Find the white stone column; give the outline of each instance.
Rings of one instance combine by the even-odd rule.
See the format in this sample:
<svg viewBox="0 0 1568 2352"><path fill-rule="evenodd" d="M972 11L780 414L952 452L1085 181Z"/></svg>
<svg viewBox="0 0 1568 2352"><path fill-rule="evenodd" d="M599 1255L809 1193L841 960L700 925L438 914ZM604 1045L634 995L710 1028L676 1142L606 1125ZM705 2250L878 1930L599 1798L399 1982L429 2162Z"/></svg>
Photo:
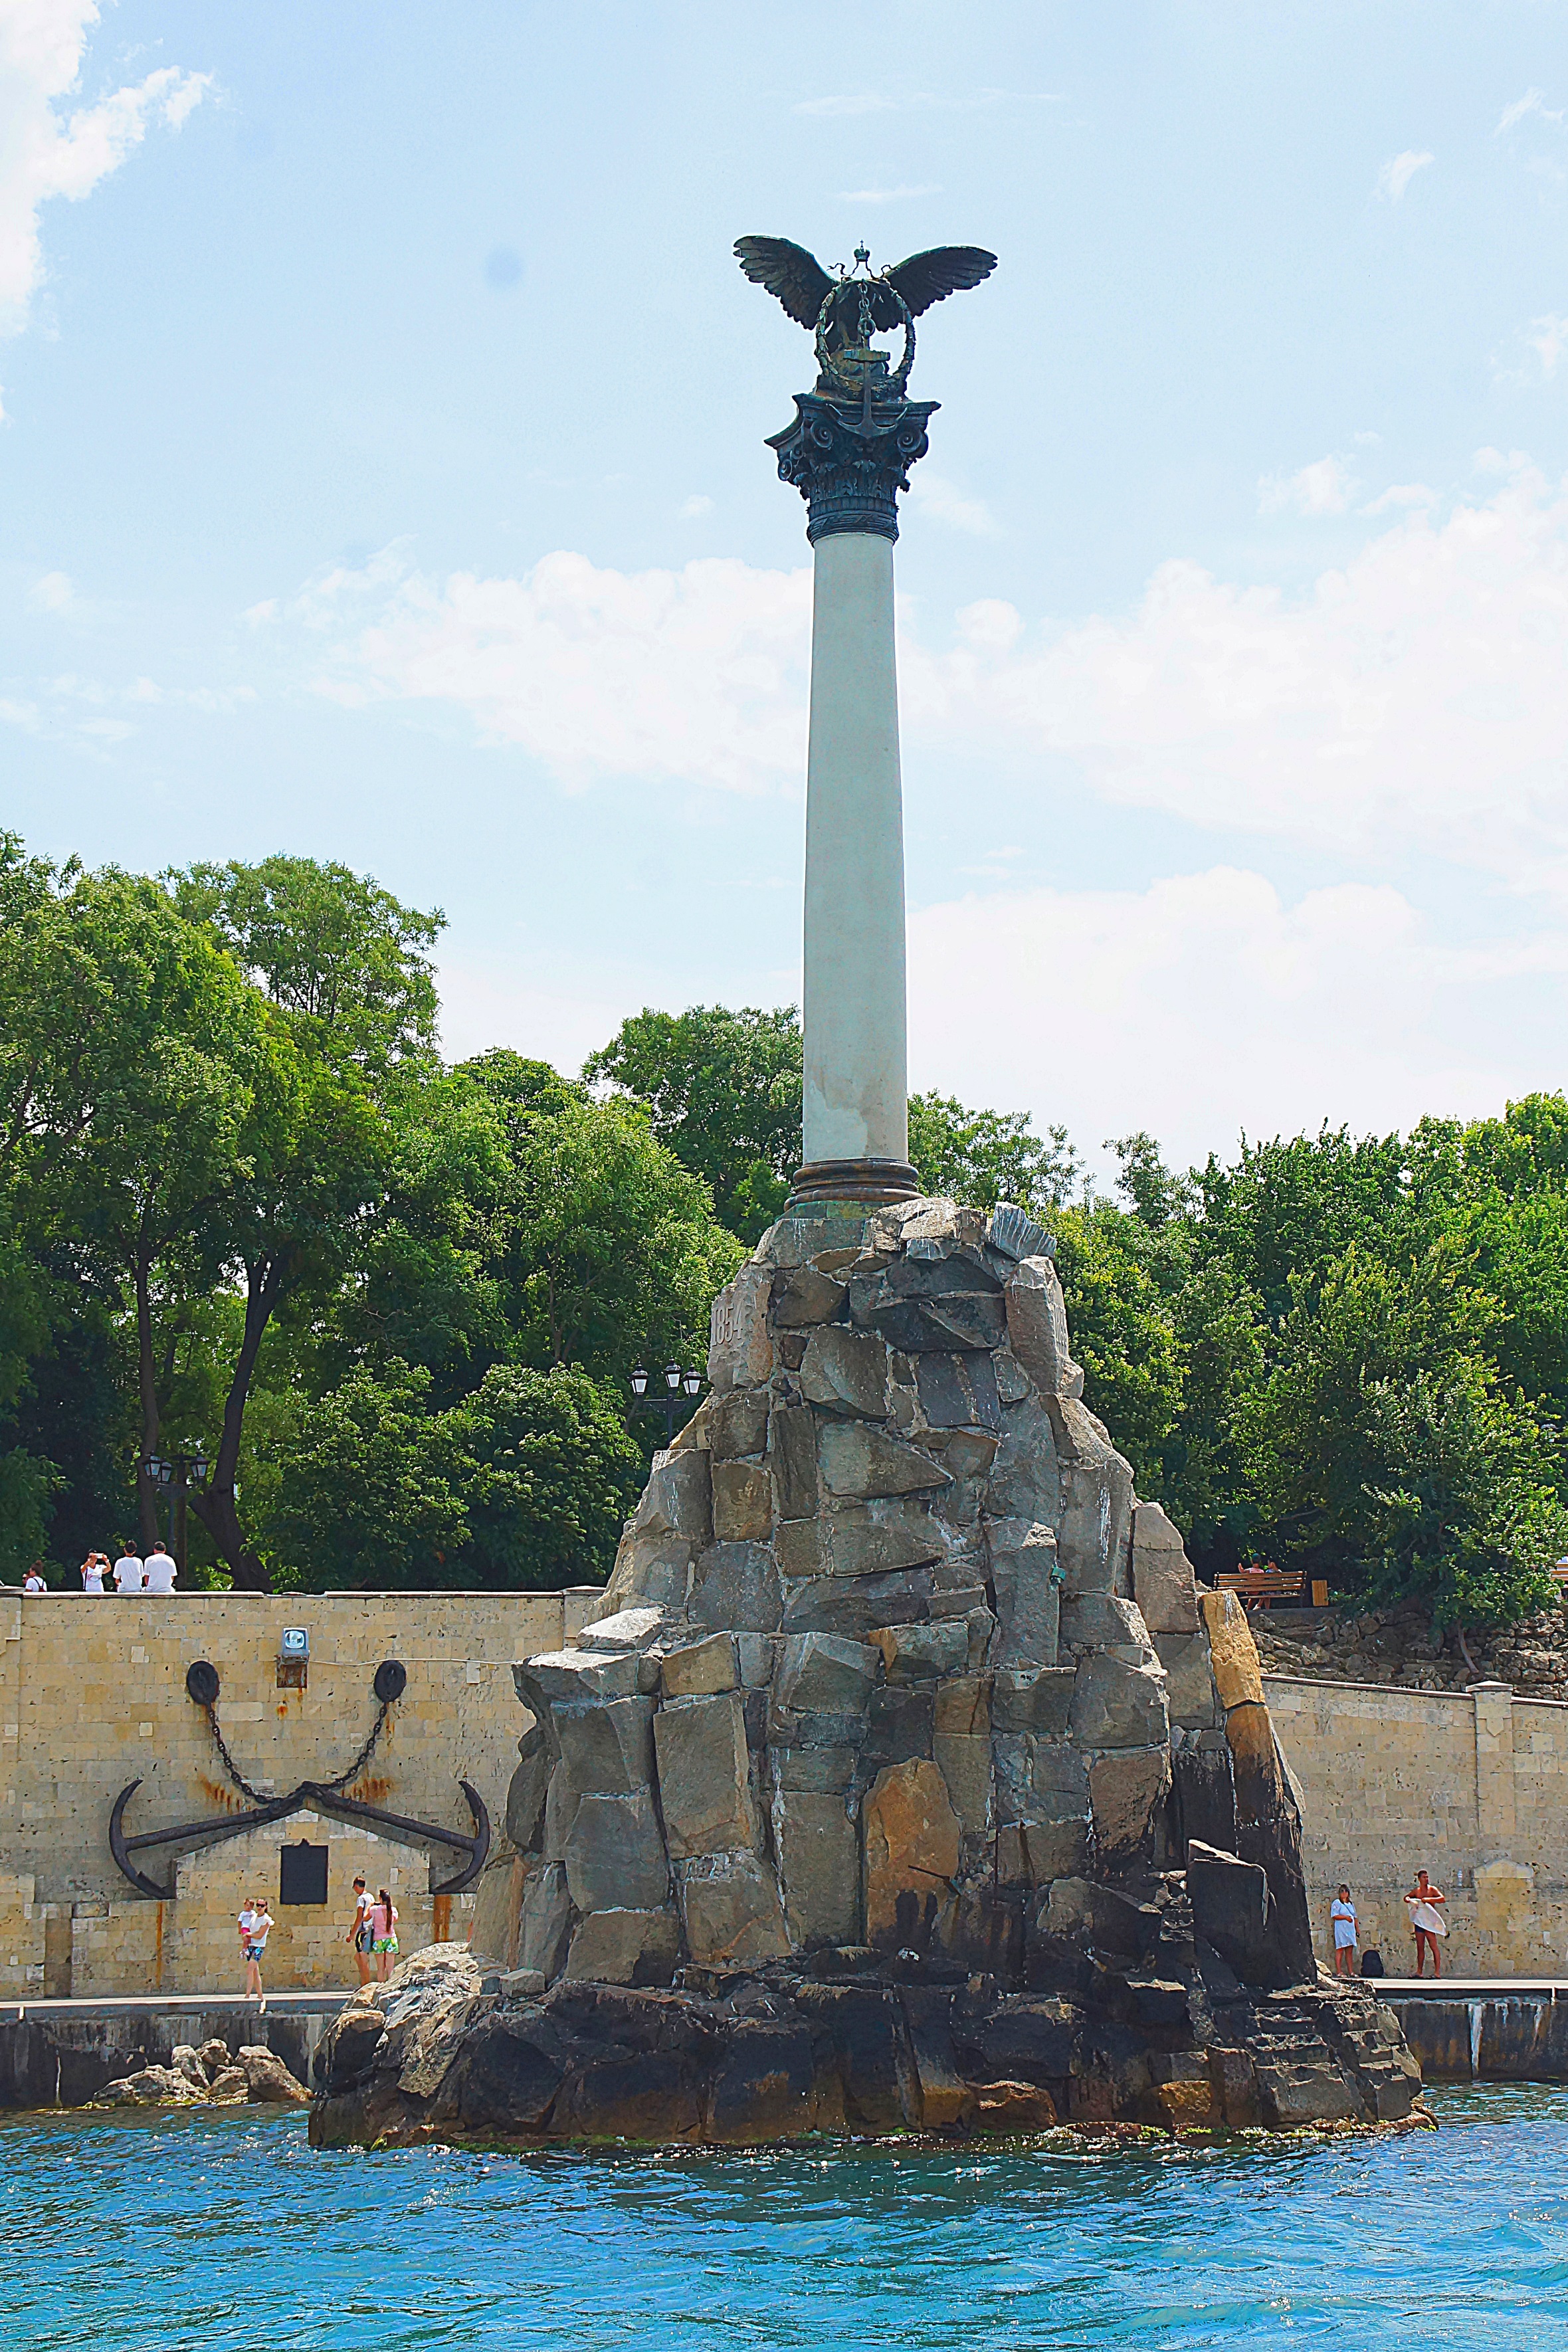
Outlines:
<svg viewBox="0 0 1568 2352"><path fill-rule="evenodd" d="M816 543L805 849L804 1016L805 1048L804 1157L805 1163L880 1160L903 1166L908 1151L906 960L901 792L894 638L893 541L871 531L834 531Z"/></svg>

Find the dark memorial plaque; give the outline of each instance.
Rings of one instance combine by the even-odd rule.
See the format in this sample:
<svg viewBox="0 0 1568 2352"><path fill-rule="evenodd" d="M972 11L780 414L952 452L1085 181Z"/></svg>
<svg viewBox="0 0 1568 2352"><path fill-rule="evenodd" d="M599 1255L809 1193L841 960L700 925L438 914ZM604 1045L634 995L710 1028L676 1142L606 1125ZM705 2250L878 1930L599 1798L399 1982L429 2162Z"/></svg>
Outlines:
<svg viewBox="0 0 1568 2352"><path fill-rule="evenodd" d="M294 1844L285 1843L280 1850L279 1902L284 1906L326 1905L327 1900L328 1847L301 1841Z"/></svg>

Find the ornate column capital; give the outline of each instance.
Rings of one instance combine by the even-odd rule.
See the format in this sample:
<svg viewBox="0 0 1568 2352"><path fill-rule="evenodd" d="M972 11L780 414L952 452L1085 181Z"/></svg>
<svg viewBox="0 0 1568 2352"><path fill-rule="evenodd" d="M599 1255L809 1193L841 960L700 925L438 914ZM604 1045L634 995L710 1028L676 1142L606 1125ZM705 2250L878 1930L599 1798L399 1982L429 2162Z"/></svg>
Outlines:
<svg viewBox="0 0 1568 2352"><path fill-rule="evenodd" d="M927 424L940 403L899 401L889 406L868 401L851 405L813 393L795 395L797 415L794 423L766 442L777 454L779 478L799 489L808 507L807 538L811 542L837 532L873 533L895 541L898 536L897 496L909 488L909 469L928 451Z"/></svg>

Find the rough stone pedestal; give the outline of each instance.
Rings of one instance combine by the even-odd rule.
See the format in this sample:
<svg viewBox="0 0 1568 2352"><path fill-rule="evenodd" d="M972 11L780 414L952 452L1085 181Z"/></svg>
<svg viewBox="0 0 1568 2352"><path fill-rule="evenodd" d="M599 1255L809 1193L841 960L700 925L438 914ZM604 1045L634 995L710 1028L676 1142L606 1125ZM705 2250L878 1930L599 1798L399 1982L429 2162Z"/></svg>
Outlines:
<svg viewBox="0 0 1568 2352"><path fill-rule="evenodd" d="M708 1402L657 1466L624 1538L600 1616L571 1649L519 1663L516 1687L532 1719L476 1914L473 1961L423 1979L416 1961L323 2045L316 2137L758 2140L803 2132L1018 2130L1060 2121L1213 2126L1403 2119L1420 2085L1397 2025L1363 1988L1320 1980L1312 1955L1296 1820L1244 1614L1232 1596L1198 1592L1179 1536L1084 1404L1047 1235L1021 1212L923 1200L864 1213L792 1214L775 1225L714 1307Z"/></svg>

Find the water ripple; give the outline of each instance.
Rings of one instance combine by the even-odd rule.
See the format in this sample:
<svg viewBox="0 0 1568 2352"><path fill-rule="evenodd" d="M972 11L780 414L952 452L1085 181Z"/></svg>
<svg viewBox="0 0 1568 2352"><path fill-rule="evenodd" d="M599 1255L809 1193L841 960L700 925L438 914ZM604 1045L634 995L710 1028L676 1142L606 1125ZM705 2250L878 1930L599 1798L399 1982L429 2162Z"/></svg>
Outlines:
<svg viewBox="0 0 1568 2352"><path fill-rule="evenodd" d="M1490 2086L1439 2094L1441 2134L1317 2145L1007 2149L762 2151L710 2156L481 2156L453 2150L312 2154L298 2116L237 2111L0 2119L0 2336L8 2352L310 2352L341 2343L467 2352L947 2352L981 2342L1023 2352L1211 2352L1211 2347L1350 2352L1542 2352L1568 2339L1568 2091Z"/></svg>

